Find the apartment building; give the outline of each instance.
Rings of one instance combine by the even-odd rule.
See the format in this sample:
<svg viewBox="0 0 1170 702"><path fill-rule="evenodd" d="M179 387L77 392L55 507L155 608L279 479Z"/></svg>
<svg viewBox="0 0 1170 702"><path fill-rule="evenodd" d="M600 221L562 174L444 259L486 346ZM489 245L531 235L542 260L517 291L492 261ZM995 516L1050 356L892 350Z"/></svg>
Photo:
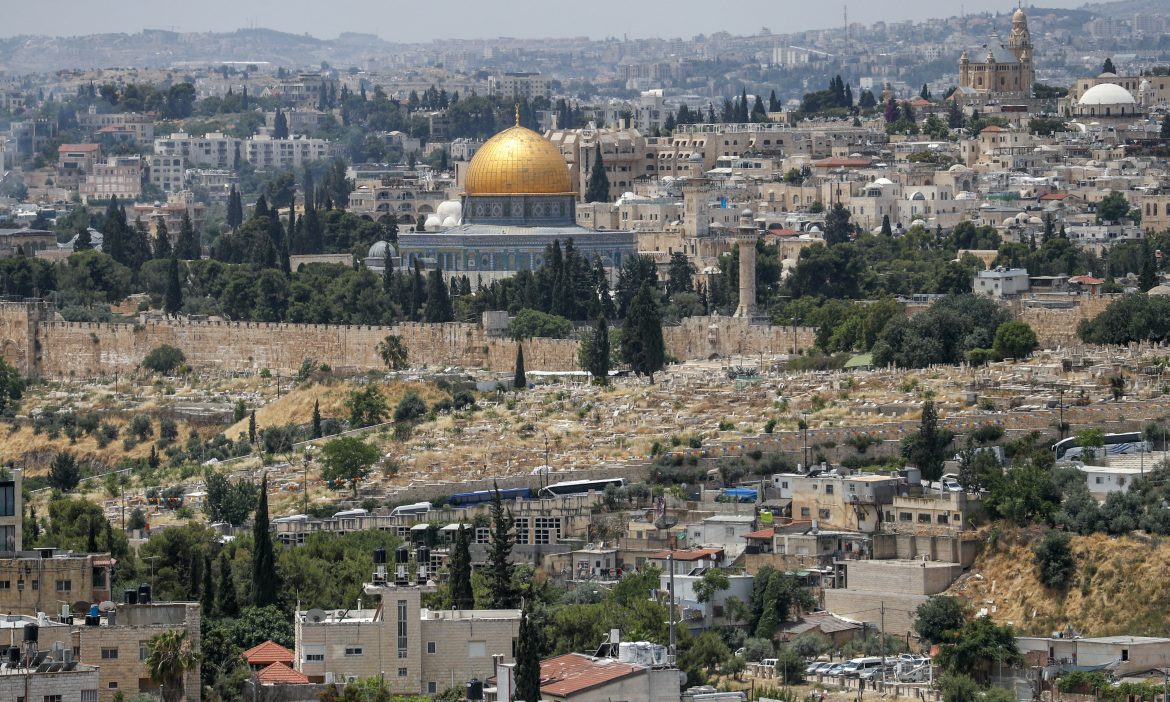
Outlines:
<svg viewBox="0 0 1170 702"><path fill-rule="evenodd" d="M142 144L150 143L154 138L154 120L151 116L139 113L110 113L106 114L98 113L92 105L88 111L77 115L78 124L82 131L93 135L104 130L113 130L105 133L113 133L126 134L130 142Z"/></svg>
<svg viewBox="0 0 1170 702"><path fill-rule="evenodd" d="M163 221L173 241L180 233L184 214L190 217L193 228L197 232L201 232L204 226L207 208L203 203L195 202L190 202L181 194L171 193L166 203L136 204L132 207L130 214L132 219L141 218L151 235L157 233L157 225L159 221Z"/></svg>
<svg viewBox="0 0 1170 702"><path fill-rule="evenodd" d="M539 73L529 72L507 72L500 75L488 77L490 95L505 97L509 99L531 99L537 97L551 98L551 87L552 79Z"/></svg>
<svg viewBox="0 0 1170 702"><path fill-rule="evenodd" d="M196 138L182 132L156 138L154 142L154 153L159 156L174 157L184 157L190 166L201 166L220 169L232 169L237 165L235 161L240 150L240 140L220 133L212 132Z"/></svg>
<svg viewBox="0 0 1170 702"><path fill-rule="evenodd" d="M79 187L79 192L83 200L105 200L115 196L121 199L136 199L142 194L143 160L137 156L129 157L110 157L105 162L95 165Z"/></svg>
<svg viewBox="0 0 1170 702"><path fill-rule="evenodd" d="M186 183L187 162L185 157L179 156L169 156L151 155L146 157L146 178L149 183L166 193L178 192L185 189Z"/></svg>
<svg viewBox="0 0 1170 702"><path fill-rule="evenodd" d="M189 602L143 603L139 601L143 593L149 600L148 585L135 591L134 603L118 604L114 610L102 613L97 623L75 626L71 633L71 645L77 659L100 666L98 702L111 702L116 698L157 692L159 686L151 680L146 663L152 637L173 630L184 631L195 650L199 650L201 618L200 604ZM184 701L197 702L201 699L200 673L197 666L184 676Z"/></svg>
<svg viewBox="0 0 1170 702"><path fill-rule="evenodd" d="M815 470L805 474L776 474L772 476L773 487L779 492L781 499L791 499L791 512L793 520L810 521L817 527L871 533L877 530L882 519L885 505L890 503L899 486L905 483L904 477L873 474L843 475L836 471Z"/></svg>
<svg viewBox="0 0 1170 702"><path fill-rule="evenodd" d="M78 601L97 602L109 600L111 596L110 586L114 561L109 554L81 554L50 548L42 548L31 551L16 551L0 554L0 611L22 613L56 611L60 602L74 603ZM15 515L21 515L21 510L17 509Z"/></svg>
<svg viewBox="0 0 1170 702"><path fill-rule="evenodd" d="M0 665L0 699L22 702L94 702L98 702L98 668L91 665L83 665L73 661L67 663L56 661L48 664L47 670L42 671L39 666L15 665L6 662Z"/></svg>
<svg viewBox="0 0 1170 702"><path fill-rule="evenodd" d="M58 159L56 183L59 187L75 187L83 181L86 176L93 173L95 167L101 160L101 148L99 144L93 143L63 144L58 147Z"/></svg>
<svg viewBox="0 0 1170 702"><path fill-rule="evenodd" d="M259 135L243 141L241 145L241 157L258 169L269 168L299 168L310 162L325 160L344 155L345 146L320 139L296 136L285 139L277 139L267 135Z"/></svg>
<svg viewBox="0 0 1170 702"><path fill-rule="evenodd" d="M421 607L422 594L434 591L431 569L408 564L407 548L401 547L395 552L395 571L387 573L385 551L375 552L375 572L364 593L378 603L377 607L327 611L316 609L295 613L295 668L314 682L343 682L371 676L381 676L395 695L435 694L473 678L485 679L494 672L493 657L513 661L521 614L519 610L431 610ZM424 546L415 553L414 563L431 562Z"/></svg>

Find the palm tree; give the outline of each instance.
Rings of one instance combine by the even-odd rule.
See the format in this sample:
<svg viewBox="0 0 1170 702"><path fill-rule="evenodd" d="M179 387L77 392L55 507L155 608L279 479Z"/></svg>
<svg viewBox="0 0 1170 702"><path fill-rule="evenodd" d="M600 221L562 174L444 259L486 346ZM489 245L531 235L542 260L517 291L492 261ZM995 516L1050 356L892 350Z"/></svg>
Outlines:
<svg viewBox="0 0 1170 702"><path fill-rule="evenodd" d="M183 698L185 674L197 665L198 654L194 649L185 631L175 629L158 634L151 638L149 645L149 653L145 662L152 681L160 685L164 702L178 702Z"/></svg>

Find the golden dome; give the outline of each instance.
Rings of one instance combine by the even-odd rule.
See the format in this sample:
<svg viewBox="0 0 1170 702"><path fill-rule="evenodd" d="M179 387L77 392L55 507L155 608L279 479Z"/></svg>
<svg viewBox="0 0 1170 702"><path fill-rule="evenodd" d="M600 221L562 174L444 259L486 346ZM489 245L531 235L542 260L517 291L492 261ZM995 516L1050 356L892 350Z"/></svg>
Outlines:
<svg viewBox="0 0 1170 702"><path fill-rule="evenodd" d="M469 165L465 182L465 193L471 195L574 194L570 173L563 157L556 147L537 132L517 125L500 132L487 141L476 153Z"/></svg>

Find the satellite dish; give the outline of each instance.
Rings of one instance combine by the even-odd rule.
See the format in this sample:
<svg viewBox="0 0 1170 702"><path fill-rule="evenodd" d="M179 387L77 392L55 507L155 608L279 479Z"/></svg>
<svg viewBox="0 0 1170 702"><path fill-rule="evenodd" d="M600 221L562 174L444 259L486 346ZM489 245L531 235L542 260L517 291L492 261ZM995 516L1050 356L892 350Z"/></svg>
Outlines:
<svg viewBox="0 0 1170 702"><path fill-rule="evenodd" d="M100 603L99 608L100 612L108 612L116 610L116 605L113 601L107 600Z"/></svg>
<svg viewBox="0 0 1170 702"><path fill-rule="evenodd" d="M319 623L325 620L327 615L324 610L316 608L306 611L306 620L313 623Z"/></svg>
<svg viewBox="0 0 1170 702"><path fill-rule="evenodd" d="M80 612L88 614L91 605L88 601L80 600L73 603L73 610L76 612Z"/></svg>

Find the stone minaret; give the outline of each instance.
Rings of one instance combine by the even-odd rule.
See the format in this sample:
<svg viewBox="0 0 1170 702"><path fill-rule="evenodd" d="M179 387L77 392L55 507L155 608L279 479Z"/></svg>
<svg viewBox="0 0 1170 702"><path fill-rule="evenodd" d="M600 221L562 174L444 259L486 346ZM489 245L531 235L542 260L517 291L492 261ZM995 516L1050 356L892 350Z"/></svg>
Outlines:
<svg viewBox="0 0 1170 702"><path fill-rule="evenodd" d="M758 233L753 218L753 212L749 209L745 209L740 215L736 234L734 238L739 247L739 301L734 316L738 317L751 318L756 315L756 245L758 238Z"/></svg>

